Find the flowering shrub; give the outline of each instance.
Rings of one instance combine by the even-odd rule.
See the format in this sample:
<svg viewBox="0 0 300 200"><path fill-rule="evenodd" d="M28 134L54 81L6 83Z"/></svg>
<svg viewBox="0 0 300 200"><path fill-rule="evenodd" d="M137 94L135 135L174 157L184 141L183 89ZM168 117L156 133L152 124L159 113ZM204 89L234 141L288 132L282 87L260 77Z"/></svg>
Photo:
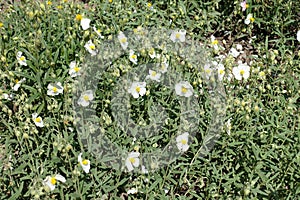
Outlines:
<svg viewBox="0 0 300 200"><path fill-rule="evenodd" d="M284 3L280 0L270 1L249 0L224 2L219 0L207 1L121 1L113 0L81 2L68 0L56 1L37 1L26 0L14 3L6 2L1 4L0 29L0 173L0 199L176 199L296 199L300 194L299 175L299 116L300 38L299 15L300 5L295 1L289 0ZM86 65L88 58L99 58L105 59L118 58L109 62L105 71L97 77L97 90L92 90L90 82L80 82L81 78L92 72ZM102 144L103 150L99 154L110 148L107 141L112 141L127 150L127 154L107 157L102 160L93 153L93 147L84 136L96 132L94 140ZM153 47L145 41L138 50L131 47L131 38L143 38L145 29L162 27L172 31L166 37L159 32L149 31L152 38L160 42L158 47ZM162 126L161 132L155 134L155 127L148 132L144 131L146 139L142 140L136 132L117 122L121 117L113 113L124 112L132 119L125 122L138 125L143 130L151 124ZM142 157L165 146L170 142L168 155L147 165ZM75 107L79 110L96 111L92 121L100 127L87 123L78 128L81 122L74 113ZM180 111L183 106L197 112L197 126L182 117ZM106 164L116 157L124 163L123 173ZM159 41L166 38L174 45L174 52L164 51L166 43ZM190 41L197 41L197 46L203 48L203 52L196 52L192 48L186 49ZM206 140L207 130L212 130L212 138L217 136L218 140L215 145ZM182 74L182 79L166 79L172 70ZM179 158L161 167L163 162L173 157L177 152L181 153ZM218 94L227 99L226 104L211 97ZM226 92L211 89L217 84L222 84ZM219 123L218 118L226 111L225 123ZM202 59L203 63L190 61L188 57ZM110 49L112 43L117 41L118 49ZM141 68L146 63L157 63L147 68ZM194 136L189 128L197 129ZM135 76L134 72L142 73L141 77ZM91 63L100 68L102 63ZM83 89L75 99L78 89ZM197 104L190 105L196 98ZM135 173L139 168L141 173Z"/></svg>

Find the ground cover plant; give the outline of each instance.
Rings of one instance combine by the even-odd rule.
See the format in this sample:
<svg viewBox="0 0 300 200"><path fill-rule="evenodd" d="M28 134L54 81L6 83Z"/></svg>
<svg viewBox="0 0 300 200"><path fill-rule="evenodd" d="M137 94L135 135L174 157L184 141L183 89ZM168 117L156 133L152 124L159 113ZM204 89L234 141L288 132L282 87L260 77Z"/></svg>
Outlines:
<svg viewBox="0 0 300 200"><path fill-rule="evenodd" d="M142 1L93 0L87 1L38 1L1 1L0 30L0 174L0 199L298 199L300 195L300 143L299 116L300 40L300 4L294 0L200 1ZM204 155L200 156L207 133L213 133L213 141ZM186 119L182 117L181 108L195 109L194 115ZM146 153L154 153L158 159L154 162L145 162ZM125 151L110 149L110 141ZM143 138L134 128L143 127ZM160 150L167 146L167 155ZM157 123L162 127L159 131L155 130ZM222 98L211 98L220 93ZM142 67L149 63L157 64Z"/></svg>

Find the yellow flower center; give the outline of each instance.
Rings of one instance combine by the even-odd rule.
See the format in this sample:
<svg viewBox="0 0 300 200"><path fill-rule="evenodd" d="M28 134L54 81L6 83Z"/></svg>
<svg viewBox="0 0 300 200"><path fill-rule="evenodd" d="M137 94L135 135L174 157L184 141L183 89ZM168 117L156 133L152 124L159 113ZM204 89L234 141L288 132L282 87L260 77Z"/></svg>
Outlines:
<svg viewBox="0 0 300 200"><path fill-rule="evenodd" d="M41 118L39 117L35 119L35 122L40 123L41 122Z"/></svg>
<svg viewBox="0 0 300 200"><path fill-rule="evenodd" d="M135 163L135 158L129 158L129 160L131 163Z"/></svg>
<svg viewBox="0 0 300 200"><path fill-rule="evenodd" d="M251 16L250 20L252 23L256 20L252 17Z"/></svg>
<svg viewBox="0 0 300 200"><path fill-rule="evenodd" d="M134 54L132 55L131 56L132 59L136 59L138 57Z"/></svg>
<svg viewBox="0 0 300 200"><path fill-rule="evenodd" d="M122 43L126 43L127 39L127 38L124 37L120 39L121 44Z"/></svg>
<svg viewBox="0 0 300 200"><path fill-rule="evenodd" d="M152 71L151 76L155 76L157 73L154 71Z"/></svg>
<svg viewBox="0 0 300 200"><path fill-rule="evenodd" d="M55 87L53 87L52 90L54 93L57 93L58 89Z"/></svg>
<svg viewBox="0 0 300 200"><path fill-rule="evenodd" d="M52 5L52 3L53 2L49 1L48 0L47 5L51 6L49 5Z"/></svg>
<svg viewBox="0 0 300 200"><path fill-rule="evenodd" d="M0 28L3 27L4 24L0 22Z"/></svg>
<svg viewBox="0 0 300 200"><path fill-rule="evenodd" d="M109 3L112 3L113 0L109 0Z"/></svg>
<svg viewBox="0 0 300 200"><path fill-rule="evenodd" d="M210 69L206 69L205 71L208 75L211 71Z"/></svg>
<svg viewBox="0 0 300 200"><path fill-rule="evenodd" d="M83 166L84 165L88 165L88 159L87 161L86 159L82 161Z"/></svg>
<svg viewBox="0 0 300 200"><path fill-rule="evenodd" d="M149 2L147 5L149 8L152 6L152 3Z"/></svg>
<svg viewBox="0 0 300 200"><path fill-rule="evenodd" d="M219 72L220 74L224 74L225 71L222 69L220 69Z"/></svg>
<svg viewBox="0 0 300 200"><path fill-rule="evenodd" d="M84 17L80 14L78 14L77 13L76 18L77 21L81 21L83 18Z"/></svg>
<svg viewBox="0 0 300 200"><path fill-rule="evenodd" d="M15 81L16 85L19 81L17 78Z"/></svg>
<svg viewBox="0 0 300 200"><path fill-rule="evenodd" d="M185 145L187 144L187 140L183 139L182 138L181 142L184 146Z"/></svg>
<svg viewBox="0 0 300 200"><path fill-rule="evenodd" d="M85 101L89 101L89 96L88 95L84 95L83 98Z"/></svg>
<svg viewBox="0 0 300 200"><path fill-rule="evenodd" d="M183 92L181 93L185 93L189 90L187 88L183 87L182 87L181 91Z"/></svg>
<svg viewBox="0 0 300 200"><path fill-rule="evenodd" d="M91 50L95 50L95 45L91 45L89 46Z"/></svg>
<svg viewBox="0 0 300 200"><path fill-rule="evenodd" d="M57 9L62 9L62 7L63 6L59 5L58 4Z"/></svg>
<svg viewBox="0 0 300 200"><path fill-rule="evenodd" d="M243 75L245 74L245 70L241 69L243 70L240 70L240 74Z"/></svg>
<svg viewBox="0 0 300 200"><path fill-rule="evenodd" d="M179 39L180 37L180 33L176 33L175 36L176 39Z"/></svg>
<svg viewBox="0 0 300 200"><path fill-rule="evenodd" d="M265 74L262 70L262 72L259 72L259 76L261 77L265 76Z"/></svg>
<svg viewBox="0 0 300 200"><path fill-rule="evenodd" d="M74 70L75 72L79 72L80 68L79 67L75 67Z"/></svg>
<svg viewBox="0 0 300 200"><path fill-rule="evenodd" d="M21 61L24 61L25 59L24 55L23 57L22 55L20 58Z"/></svg>
<svg viewBox="0 0 300 200"><path fill-rule="evenodd" d="M53 186L54 185L58 182L57 181L55 177L51 177L50 182Z"/></svg>
<svg viewBox="0 0 300 200"><path fill-rule="evenodd" d="M244 6L247 8L249 8L249 5L247 4Z"/></svg>
<svg viewBox="0 0 300 200"><path fill-rule="evenodd" d="M218 44L218 40L213 40L212 43L213 45L217 45Z"/></svg>
<svg viewBox="0 0 300 200"><path fill-rule="evenodd" d="M137 93L138 92L139 93L141 89L138 85L136 88Z"/></svg>

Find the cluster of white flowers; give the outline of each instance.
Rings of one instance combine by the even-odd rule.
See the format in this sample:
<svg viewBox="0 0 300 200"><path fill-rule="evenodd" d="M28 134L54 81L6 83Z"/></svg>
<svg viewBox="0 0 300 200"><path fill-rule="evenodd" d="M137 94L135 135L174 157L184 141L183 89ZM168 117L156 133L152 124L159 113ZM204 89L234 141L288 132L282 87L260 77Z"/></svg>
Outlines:
<svg viewBox="0 0 300 200"><path fill-rule="evenodd" d="M66 178L63 176L59 174L55 174L57 175L48 176L43 180L42 184L51 190L49 191L53 191L55 189L58 182L58 181L64 183L66 182ZM90 161L86 159L82 159L82 154L81 152L78 156L78 162L81 166L82 168L85 173L89 173L90 169Z"/></svg>

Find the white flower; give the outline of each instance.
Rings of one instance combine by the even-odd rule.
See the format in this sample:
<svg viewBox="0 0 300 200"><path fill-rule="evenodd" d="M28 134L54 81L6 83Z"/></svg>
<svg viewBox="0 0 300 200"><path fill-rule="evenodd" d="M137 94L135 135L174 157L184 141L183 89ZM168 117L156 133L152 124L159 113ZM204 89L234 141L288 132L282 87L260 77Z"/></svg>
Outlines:
<svg viewBox="0 0 300 200"><path fill-rule="evenodd" d="M229 55L231 55L235 58L239 56L240 54L240 52L236 50L236 49L232 47L229 52Z"/></svg>
<svg viewBox="0 0 300 200"><path fill-rule="evenodd" d="M149 70L149 76L148 74L147 78L151 78L150 79L155 81L160 82L161 73L157 73L157 72L150 69Z"/></svg>
<svg viewBox="0 0 300 200"><path fill-rule="evenodd" d="M248 23L249 25L251 21L252 23L256 20L253 18L253 16L250 12L247 16L247 17L244 22L244 23L248 25Z"/></svg>
<svg viewBox="0 0 300 200"><path fill-rule="evenodd" d="M14 85L13 89L14 91L18 91L18 90L21 85L21 83L22 83L27 79L25 78L21 79L20 81L16 81L16 85Z"/></svg>
<svg viewBox="0 0 300 200"><path fill-rule="evenodd" d="M168 69L168 65L170 65L166 62L162 62L160 65L160 72L162 73L166 73Z"/></svg>
<svg viewBox="0 0 300 200"><path fill-rule="evenodd" d="M186 81L182 81L178 83L175 86L175 91L177 95L186 97L190 97L193 93L193 88L190 84L190 83Z"/></svg>
<svg viewBox="0 0 300 200"><path fill-rule="evenodd" d="M211 36L211 43L215 50L218 50L219 48L218 44L219 44L218 40L212 35Z"/></svg>
<svg viewBox="0 0 300 200"><path fill-rule="evenodd" d="M241 8L242 6L242 11L245 11L248 7L248 3L247 5L246 0L244 0L244 1L240 3Z"/></svg>
<svg viewBox="0 0 300 200"><path fill-rule="evenodd" d="M78 161L82 167L85 172L85 173L89 173L90 167L90 161L85 159L83 161L82 158L82 154L81 152L78 156Z"/></svg>
<svg viewBox="0 0 300 200"><path fill-rule="evenodd" d="M22 57L22 53L23 52L19 51L17 53L16 59L17 57L18 62L20 65L27 66L26 59L23 55Z"/></svg>
<svg viewBox="0 0 300 200"><path fill-rule="evenodd" d="M120 32L118 36L118 39L123 49L126 50L128 46L128 43L127 38L124 34L123 32Z"/></svg>
<svg viewBox="0 0 300 200"><path fill-rule="evenodd" d="M140 94L140 96L142 96L146 94L146 82L134 82L130 85L132 86L128 89L129 94L130 92L134 98L138 98Z"/></svg>
<svg viewBox="0 0 300 200"><path fill-rule="evenodd" d="M91 20L87 18L83 18L82 20L81 18L81 26L83 30L87 30L90 26L90 22Z"/></svg>
<svg viewBox="0 0 300 200"><path fill-rule="evenodd" d="M76 64L76 61L72 61L69 66L70 67L69 72L69 73L71 77L75 77L81 75L81 70L80 72L81 68Z"/></svg>
<svg viewBox="0 0 300 200"><path fill-rule="evenodd" d="M99 30L98 31L94 25L93 28L94 32L95 31L99 38L103 39L105 37L103 36L102 36Z"/></svg>
<svg viewBox="0 0 300 200"><path fill-rule="evenodd" d="M225 74L225 68L223 64L219 64L217 65L218 77L220 81L224 79L223 78Z"/></svg>
<svg viewBox="0 0 300 200"><path fill-rule="evenodd" d="M231 122L231 118L227 120L229 121L226 122L226 131L229 136L231 133L231 127L232 129Z"/></svg>
<svg viewBox="0 0 300 200"><path fill-rule="evenodd" d="M300 43L300 30L298 30L297 35L297 39Z"/></svg>
<svg viewBox="0 0 300 200"><path fill-rule="evenodd" d="M179 150L184 152L188 150L189 147L188 142L188 138L189 134L190 133L186 132L182 134L178 136L177 136L176 140L177 144L177 147Z"/></svg>
<svg viewBox="0 0 300 200"><path fill-rule="evenodd" d="M96 47L95 46L91 40L89 40L84 46L89 53L93 56L95 56L97 53Z"/></svg>
<svg viewBox="0 0 300 200"><path fill-rule="evenodd" d="M4 99L8 100L12 100L14 96L13 94L7 95L9 94L3 93L3 95L2 95Z"/></svg>
<svg viewBox="0 0 300 200"><path fill-rule="evenodd" d="M156 53L154 49L155 48L151 48L148 53L149 55L152 59L156 57Z"/></svg>
<svg viewBox="0 0 300 200"><path fill-rule="evenodd" d="M185 41L186 31L187 30L180 30L178 31L173 31L170 37L170 39L174 42L179 42L177 41L183 42Z"/></svg>
<svg viewBox="0 0 300 200"><path fill-rule="evenodd" d="M229 52L229 55L231 55L235 58L236 58L242 53L243 53L242 49L243 49L242 45L238 44L237 43L236 48L232 47Z"/></svg>
<svg viewBox="0 0 300 200"><path fill-rule="evenodd" d="M59 175L51 176L53 177L49 176L48 176L44 179L43 184L44 185L48 186L52 192L53 189L54 190L57 183L57 181L59 181L63 183L67 182L66 181L66 180L63 176L58 174Z"/></svg>
<svg viewBox="0 0 300 200"><path fill-rule="evenodd" d="M127 194L135 194L139 191L135 188L131 188L131 189L127 191Z"/></svg>
<svg viewBox="0 0 300 200"><path fill-rule="evenodd" d="M129 153L129 154L125 162L125 164L129 172L133 170L135 168L133 167L138 167L139 165L139 158L138 158L140 154L139 152L133 152Z"/></svg>
<svg viewBox="0 0 300 200"><path fill-rule="evenodd" d="M78 104L85 107L89 105L90 104L90 100L91 101L94 99L93 92L92 90L86 90L88 91L84 91L81 95L78 101Z"/></svg>
<svg viewBox="0 0 300 200"><path fill-rule="evenodd" d="M242 53L242 50L243 48L241 44L237 44L236 47L236 49Z"/></svg>
<svg viewBox="0 0 300 200"><path fill-rule="evenodd" d="M32 116L32 118L36 126L40 127L44 127L43 121L41 117L39 115L39 118L37 113L33 113Z"/></svg>
<svg viewBox="0 0 300 200"><path fill-rule="evenodd" d="M148 172L148 171L144 165L142 165L142 172L143 174L147 174Z"/></svg>
<svg viewBox="0 0 300 200"><path fill-rule="evenodd" d="M168 58L160 54L157 54L156 56L157 62L156 66L158 67L160 72L162 73L166 73L168 70L169 63Z"/></svg>
<svg viewBox="0 0 300 200"><path fill-rule="evenodd" d="M137 55L133 53L135 52L132 50L130 50L129 55L129 60L135 64L137 64Z"/></svg>
<svg viewBox="0 0 300 200"><path fill-rule="evenodd" d="M211 64L207 63L204 65L204 73L206 78L209 79L212 73L212 71Z"/></svg>
<svg viewBox="0 0 300 200"><path fill-rule="evenodd" d="M242 80L243 77L245 80L249 78L248 77L250 76L250 67L246 64L240 63L238 66L233 68L232 71L232 72L234 76L237 80Z"/></svg>
<svg viewBox="0 0 300 200"><path fill-rule="evenodd" d="M63 93L63 88L60 82L56 82L58 83L50 83L47 88L48 89L47 94L48 95L53 96L60 95L58 94Z"/></svg>

